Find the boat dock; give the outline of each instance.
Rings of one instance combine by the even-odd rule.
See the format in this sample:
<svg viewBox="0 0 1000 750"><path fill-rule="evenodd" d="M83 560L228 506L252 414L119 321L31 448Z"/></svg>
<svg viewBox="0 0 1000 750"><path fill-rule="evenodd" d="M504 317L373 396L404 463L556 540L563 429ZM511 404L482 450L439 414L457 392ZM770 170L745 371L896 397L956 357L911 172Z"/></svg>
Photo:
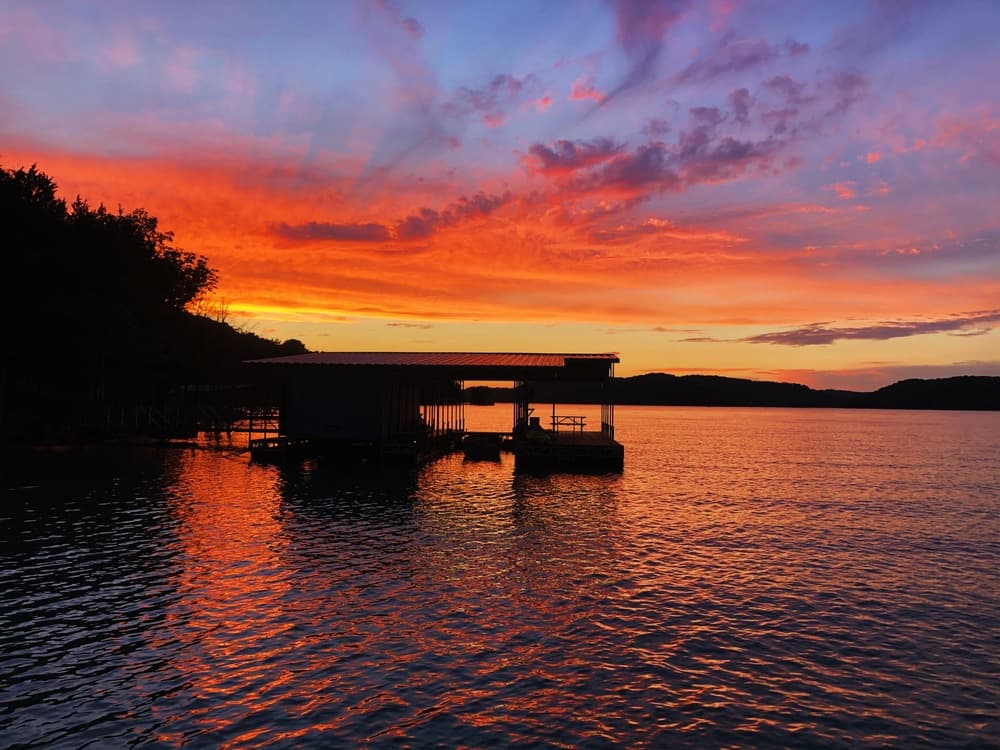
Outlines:
<svg viewBox="0 0 1000 750"><path fill-rule="evenodd" d="M498 460L502 449L512 450L517 469L565 471L622 471L624 464L624 447L614 439L614 413L610 385L614 364L620 360L613 354L411 353L321 352L248 362L262 380L281 391L277 434L249 441L252 460L279 460L309 454L352 460L358 456L384 463L401 461L418 465L460 449L472 460ZM509 432L469 432L464 428L465 381L513 381L512 426ZM600 425L589 426L584 416L556 413L559 383L589 383L601 399ZM543 383L556 394L546 426L534 412L535 386Z"/></svg>

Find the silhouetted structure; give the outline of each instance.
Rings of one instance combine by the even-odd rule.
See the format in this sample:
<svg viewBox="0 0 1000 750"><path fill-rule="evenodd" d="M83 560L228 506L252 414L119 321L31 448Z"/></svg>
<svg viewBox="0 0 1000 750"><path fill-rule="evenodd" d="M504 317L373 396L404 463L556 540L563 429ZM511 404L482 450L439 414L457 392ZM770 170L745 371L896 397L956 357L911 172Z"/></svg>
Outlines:
<svg viewBox="0 0 1000 750"><path fill-rule="evenodd" d="M584 468L622 469L624 448L614 440L614 408L607 385L619 360L616 354L494 353L422 353L320 352L287 357L253 360L247 363L260 370L260 379L281 385L280 422L285 440L299 442L308 440L313 449L336 454L361 451L384 458L397 456L420 462L455 447L465 432L463 381L513 380L516 389L511 434L517 465L567 469ZM554 406L549 426L542 426L540 417L531 414L537 383L594 383L603 394L600 430L587 432L583 417L556 414ZM282 447L273 441L255 444L257 455Z"/></svg>

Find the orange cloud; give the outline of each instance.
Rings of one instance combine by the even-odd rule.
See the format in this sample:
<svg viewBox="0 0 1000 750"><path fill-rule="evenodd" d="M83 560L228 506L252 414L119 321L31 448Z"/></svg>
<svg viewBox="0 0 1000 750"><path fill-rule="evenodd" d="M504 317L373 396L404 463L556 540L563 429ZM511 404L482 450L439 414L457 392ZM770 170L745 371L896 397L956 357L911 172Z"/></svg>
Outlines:
<svg viewBox="0 0 1000 750"><path fill-rule="evenodd" d="M5 166L37 162L58 181L64 196L148 209L185 249L205 254L221 274L218 295L228 301L232 315L275 321L319 321L335 324L358 318L467 321L479 320L629 324L766 322L770 324L839 319L849 298L852 312L884 317L906 308L944 314L963 309L986 308L1000 296L998 286L980 278L893 278L890 284L867 273L847 251L785 249L768 242L761 228L782 232L798 227L797 220L851 222L844 211L808 204L781 204L704 217L703 221L629 218L642 202L589 199L554 186L546 192L501 192L502 177L463 200L461 186L443 177L422 182L390 175L376 185L361 182L362 165L322 153L306 166L293 145L271 145L272 160L250 159L239 149L129 159L71 154L24 144L4 152Z"/></svg>
<svg viewBox="0 0 1000 750"><path fill-rule="evenodd" d="M681 227L668 220L652 217L639 224L628 225L622 224L606 229L596 229L590 232L589 236L592 240L604 243L633 242L640 238L672 239L704 244L717 243L728 245L747 242L747 238L719 229L713 229L689 227Z"/></svg>

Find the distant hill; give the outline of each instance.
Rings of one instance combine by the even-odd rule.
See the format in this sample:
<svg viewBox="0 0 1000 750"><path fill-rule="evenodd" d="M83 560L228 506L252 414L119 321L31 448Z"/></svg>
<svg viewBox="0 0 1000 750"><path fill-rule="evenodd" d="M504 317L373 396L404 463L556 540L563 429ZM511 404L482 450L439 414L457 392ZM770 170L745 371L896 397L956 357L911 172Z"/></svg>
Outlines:
<svg viewBox="0 0 1000 750"><path fill-rule="evenodd" d="M1000 410L1000 377L974 376L958 376L949 378L925 380L911 379L900 381L871 393L861 394L859 406L872 408L935 409L966 410Z"/></svg>
<svg viewBox="0 0 1000 750"><path fill-rule="evenodd" d="M614 384L615 403L724 406L848 406L856 395L845 391L816 391L800 384L764 381L705 375L692 375L678 376L656 373L621 379Z"/></svg>
<svg viewBox="0 0 1000 750"><path fill-rule="evenodd" d="M968 376L926 380L914 379L901 381L872 392L860 392L841 390L816 390L800 384L754 380L708 375L690 375L678 376L660 373L613 379L609 386L614 403L634 405L746 406L852 408L984 410L1000 411L1000 377ZM605 394L599 384L563 383L558 385L558 401L564 403L601 403ZM513 401L513 389L478 387L475 394L476 402ZM553 401L553 384L533 383L531 400L540 402Z"/></svg>

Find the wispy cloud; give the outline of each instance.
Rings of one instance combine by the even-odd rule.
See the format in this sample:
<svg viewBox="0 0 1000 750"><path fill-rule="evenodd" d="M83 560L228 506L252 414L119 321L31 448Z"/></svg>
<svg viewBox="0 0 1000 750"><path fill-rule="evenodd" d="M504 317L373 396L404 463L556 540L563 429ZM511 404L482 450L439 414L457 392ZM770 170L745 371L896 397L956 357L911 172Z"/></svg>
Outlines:
<svg viewBox="0 0 1000 750"><path fill-rule="evenodd" d="M425 30L416 19L403 16L394 0L375 0L361 5L361 16L370 41L393 73L397 83L394 96L397 111L395 119L371 154L369 169L366 176L370 178L387 172L406 159L425 152L434 152L446 147L453 139L442 123L436 104L438 94L436 76L418 45Z"/></svg>
<svg viewBox="0 0 1000 750"><path fill-rule="evenodd" d="M935 333L952 333L956 335L974 335L987 332L1000 325L1000 310L991 310L932 320L891 321L856 327L838 327L823 323L817 323L790 330L771 332L745 338L740 341L758 344L778 344L792 346L828 345L840 340L884 340Z"/></svg>
<svg viewBox="0 0 1000 750"><path fill-rule="evenodd" d="M395 24L414 40L418 40L423 37L424 33L423 27L417 19L412 17L404 16L400 10L397 3L392 0L371 0L391 22Z"/></svg>
<svg viewBox="0 0 1000 750"><path fill-rule="evenodd" d="M533 73L520 77L509 74L498 74L479 87L460 87L449 101L443 105L443 110L446 114L460 116L475 115L490 127L498 127L504 123L511 109L528 102L537 102L542 93L542 87L538 78Z"/></svg>
<svg viewBox="0 0 1000 750"><path fill-rule="evenodd" d="M869 85L867 78L856 70L845 70L835 74L821 84L830 93L831 102L826 114L843 114L855 104L862 100L867 92Z"/></svg>
<svg viewBox="0 0 1000 750"><path fill-rule="evenodd" d="M285 239L300 242L313 242L317 241L359 243L397 241L402 242L426 239L442 229L456 226L469 221L486 217L511 200L511 194L489 195L481 192L469 197L463 196L440 210L424 207L388 226L380 223L344 223L311 221L293 225L281 221L270 228L274 234Z"/></svg>
<svg viewBox="0 0 1000 750"><path fill-rule="evenodd" d="M945 115L938 119L932 141L933 146L955 148L961 150L960 163L968 163L980 160L995 168L1000 166L1000 112L982 109L964 116Z"/></svg>
<svg viewBox="0 0 1000 750"><path fill-rule="evenodd" d="M699 243L714 243L733 244L745 242L746 238L734 234L725 230L678 226L669 220L652 217L639 224L621 224L613 228L593 230L588 236L592 241L604 243L630 242L642 237L653 237Z"/></svg>
<svg viewBox="0 0 1000 750"><path fill-rule="evenodd" d="M404 322L397 322L388 322L384 325L388 327L397 328L404 328L424 330L430 330L435 326L430 323Z"/></svg>
<svg viewBox="0 0 1000 750"><path fill-rule="evenodd" d="M652 79L657 71L657 65L664 47L665 37L669 29L679 22L691 4L690 0L611 0L616 19L618 43L628 60L628 69L624 77L599 101L599 106L604 106L620 95Z"/></svg>
<svg viewBox="0 0 1000 750"><path fill-rule="evenodd" d="M601 103L604 99L606 95L597 88L592 76L587 76L576 79L572 84L569 96L569 100L574 101L592 100Z"/></svg>
<svg viewBox="0 0 1000 750"><path fill-rule="evenodd" d="M187 94L192 93L202 77L200 62L204 52L191 46L183 45L176 47L172 50L164 67L164 85L169 91Z"/></svg>
<svg viewBox="0 0 1000 750"><path fill-rule="evenodd" d="M717 78L734 73L741 73L773 62L783 57L801 56L809 51L809 45L789 39L779 44L772 44L760 39L741 39L730 33L725 36L702 56L678 74L676 80L680 83L705 83Z"/></svg>
<svg viewBox="0 0 1000 750"><path fill-rule="evenodd" d="M759 101L749 88L734 89L726 98L727 110L712 106L689 107L687 125L678 131L673 143L663 140L675 131L669 120L651 120L642 131L650 140L631 149L609 137L585 141L560 140L551 145L539 143L532 145L520 161L527 172L559 180L565 189L583 195L654 196L702 184L726 182L752 174L773 175L798 163L782 156L789 146L821 131L828 120L841 116L862 99L868 89L868 79L853 70L839 71L818 82L812 89L786 75L772 76L760 85L767 101L759 115L769 134L748 127ZM849 181L840 181L837 192L842 198L849 198ZM800 54L797 43L789 42L782 46Z"/></svg>
<svg viewBox="0 0 1000 750"><path fill-rule="evenodd" d="M110 33L110 39L99 53L97 58L97 62L99 66L110 71L116 71L131 68L139 64L141 55L135 39L128 29L118 27Z"/></svg>
<svg viewBox="0 0 1000 750"><path fill-rule="evenodd" d="M368 242L385 241L391 239L391 234L386 226L376 223L362 223L350 224L315 222L307 222L296 225L292 225L282 222L274 225L274 230L277 235L291 240L300 241Z"/></svg>
<svg viewBox="0 0 1000 750"><path fill-rule="evenodd" d="M451 227L470 220L486 217L511 200L511 195L507 193L502 195L487 195L481 192L469 198L463 196L441 211L425 208L414 214L409 215L395 226L394 235L400 240L424 239L442 228Z"/></svg>

